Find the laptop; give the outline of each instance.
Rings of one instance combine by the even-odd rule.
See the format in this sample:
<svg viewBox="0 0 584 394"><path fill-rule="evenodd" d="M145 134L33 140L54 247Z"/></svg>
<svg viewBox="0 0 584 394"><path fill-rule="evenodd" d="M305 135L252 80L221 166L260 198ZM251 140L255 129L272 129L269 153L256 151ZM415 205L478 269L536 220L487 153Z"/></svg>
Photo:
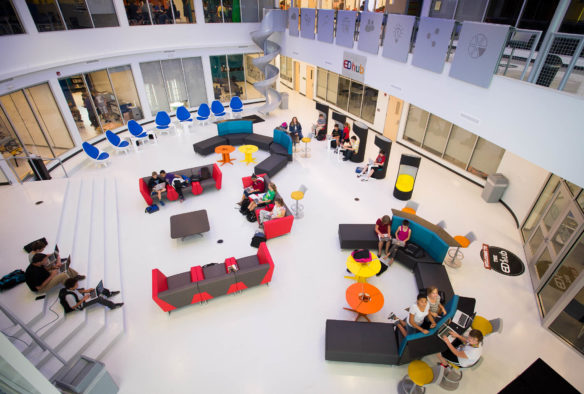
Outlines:
<svg viewBox="0 0 584 394"><path fill-rule="evenodd" d="M436 335L439 337L448 336L450 336L454 330L449 326L448 322L446 322L439 328Z"/></svg>
<svg viewBox="0 0 584 394"><path fill-rule="evenodd" d="M58 245L55 245L55 248L53 253L49 255L48 256L49 260L49 264L53 264L57 261L57 257L59 254L59 250Z"/></svg>
<svg viewBox="0 0 584 394"><path fill-rule="evenodd" d="M470 319L470 316L465 313L460 311L461 310L457 310L452 319L452 322L456 324L462 328L466 328L468 323Z"/></svg>
<svg viewBox="0 0 584 394"><path fill-rule="evenodd" d="M93 290L89 293L90 297L90 301L97 298L102 294L104 289L103 284L103 280L100 280L100 281L94 290Z"/></svg>
<svg viewBox="0 0 584 394"><path fill-rule="evenodd" d="M69 256L66 260L62 261L62 263L59 269L60 272L62 273L67 271L68 270L71 263L71 257Z"/></svg>

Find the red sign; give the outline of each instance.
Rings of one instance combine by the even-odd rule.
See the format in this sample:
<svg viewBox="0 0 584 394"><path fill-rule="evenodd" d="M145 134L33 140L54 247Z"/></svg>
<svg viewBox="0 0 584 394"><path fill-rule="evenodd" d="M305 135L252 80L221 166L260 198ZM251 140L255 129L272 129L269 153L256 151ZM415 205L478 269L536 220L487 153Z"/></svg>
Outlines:
<svg viewBox="0 0 584 394"><path fill-rule="evenodd" d="M485 269L491 269L490 255L489 252L489 245L485 244L483 244L482 247L482 256Z"/></svg>

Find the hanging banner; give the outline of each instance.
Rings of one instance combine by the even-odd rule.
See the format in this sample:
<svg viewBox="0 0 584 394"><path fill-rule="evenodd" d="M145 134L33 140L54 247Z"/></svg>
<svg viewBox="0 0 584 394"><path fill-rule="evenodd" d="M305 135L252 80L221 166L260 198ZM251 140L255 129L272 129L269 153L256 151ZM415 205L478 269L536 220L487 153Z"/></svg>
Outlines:
<svg viewBox="0 0 584 394"><path fill-rule="evenodd" d="M316 12L314 8L301 8L301 16L300 21L301 19L301 26L300 34L301 32L301 37L309 39L315 39L315 20Z"/></svg>
<svg viewBox="0 0 584 394"><path fill-rule="evenodd" d="M413 30L415 24L416 18L415 16L391 14L388 17L384 36L382 56L386 58L392 59L403 63L407 62L410 49Z"/></svg>
<svg viewBox="0 0 584 394"><path fill-rule="evenodd" d="M297 8L290 8L288 11L288 25L289 35L298 37L299 35L298 24L299 13L299 9Z"/></svg>
<svg viewBox="0 0 584 394"><path fill-rule="evenodd" d="M337 15L336 36L336 44L344 47L353 48L354 45L355 27L357 12L353 11L338 11Z"/></svg>
<svg viewBox="0 0 584 394"><path fill-rule="evenodd" d="M334 35L334 18L335 10L322 10L318 9L318 19L317 26L318 24L317 35L317 39L322 42L333 43Z"/></svg>
<svg viewBox="0 0 584 394"><path fill-rule="evenodd" d="M413 54L412 65L438 73L442 73L448 49L450 42L455 21L454 20L434 18L421 17Z"/></svg>
<svg viewBox="0 0 584 394"><path fill-rule="evenodd" d="M373 54L377 54L379 49L383 19L383 13L363 12L362 11L359 32L358 49L362 51L368 52Z"/></svg>
<svg viewBox="0 0 584 394"><path fill-rule="evenodd" d="M364 75L367 59L368 57L345 51L343 56L342 71L342 75L346 77L364 83Z"/></svg>

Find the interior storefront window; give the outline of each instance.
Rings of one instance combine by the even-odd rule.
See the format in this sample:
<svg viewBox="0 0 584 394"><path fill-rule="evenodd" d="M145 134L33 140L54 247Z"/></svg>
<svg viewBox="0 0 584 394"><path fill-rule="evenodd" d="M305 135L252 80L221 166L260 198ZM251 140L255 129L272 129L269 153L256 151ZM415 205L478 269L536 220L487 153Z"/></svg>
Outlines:
<svg viewBox="0 0 584 394"><path fill-rule="evenodd" d="M406 126L403 137L403 139L412 143L420 147L423 140L429 116L429 112L423 110L413 105L410 105L408 115Z"/></svg>
<svg viewBox="0 0 584 394"><path fill-rule="evenodd" d="M222 102L228 102L230 98L229 83L228 78L227 65L227 61L226 56L223 55L219 56L210 56L211 72L213 81L214 95L216 99Z"/></svg>
<svg viewBox="0 0 584 394"><path fill-rule="evenodd" d="M543 213L546 209L552 198L556 189L560 182L561 178L555 175L552 175L545 186L529 216L525 222L522 228L522 233L524 242L528 240L532 233L535 225L538 223Z"/></svg>
<svg viewBox="0 0 584 394"><path fill-rule="evenodd" d="M258 0L240 0L240 5L241 21L250 23L253 22L260 22L260 16L259 14L260 10Z"/></svg>
<svg viewBox="0 0 584 394"><path fill-rule="evenodd" d="M245 90L245 75L243 61L243 55L227 55L228 67L228 72L229 82L231 94L229 99L233 96L239 96L242 100L246 100L247 96Z"/></svg>
<svg viewBox="0 0 584 394"><path fill-rule="evenodd" d="M438 156L442 156L446 145L452 124L435 115L431 115L422 147L432 153Z"/></svg>
<svg viewBox="0 0 584 394"><path fill-rule="evenodd" d="M170 60L165 60L161 61L163 77L164 77L166 90L169 102L170 110L172 112L176 111L177 108L181 106L189 107L187 92L182 68L181 59L174 59Z"/></svg>
<svg viewBox="0 0 584 394"><path fill-rule="evenodd" d="M247 99L256 99L264 97L253 85L253 83L263 80L263 74L253 63L253 59L257 58L261 56L260 54L247 54L244 56L245 60L245 78L246 82L245 86L245 90L247 94Z"/></svg>
<svg viewBox="0 0 584 394"><path fill-rule="evenodd" d="M9 35L20 34L24 33L24 29L22 27L11 1L9 0L5 0L0 3L0 35Z"/></svg>
<svg viewBox="0 0 584 394"><path fill-rule="evenodd" d="M339 76L338 84L337 99L336 105L340 108L346 110L348 109L350 83L350 80Z"/></svg>
<svg viewBox="0 0 584 394"><path fill-rule="evenodd" d="M335 73L329 72L327 78L327 89L326 100L330 102L331 103L336 105L338 97L338 93L339 75Z"/></svg>
<svg viewBox="0 0 584 394"><path fill-rule="evenodd" d="M488 175L495 173L504 154L505 150L498 146L490 142L479 137L470 164L469 163L468 171L482 178L486 179Z"/></svg>
<svg viewBox="0 0 584 394"><path fill-rule="evenodd" d="M116 98L114 94L108 74L106 70L100 70L86 74L86 82L100 122L103 130L111 130L123 126L122 118Z"/></svg>
<svg viewBox="0 0 584 394"><path fill-rule="evenodd" d="M143 119L143 113L136 89L132 72L130 66L122 66L108 69L110 77L116 97L117 97L124 123L132 119L137 120Z"/></svg>
<svg viewBox="0 0 584 394"><path fill-rule="evenodd" d="M125 0L124 5L125 3L126 12L130 26L143 25L148 25L152 24L150 12L151 8L149 5L148 1L136 0Z"/></svg>
<svg viewBox="0 0 584 394"><path fill-rule="evenodd" d="M521 10L524 0L513 1L505 0L490 0L484 22L510 25L515 26Z"/></svg>
<svg viewBox="0 0 584 394"><path fill-rule="evenodd" d="M362 107L361 118L367 122L374 123L375 116L376 112L378 95L378 90L365 86Z"/></svg>
<svg viewBox="0 0 584 394"><path fill-rule="evenodd" d="M223 14L223 20L225 23L232 22L237 22L235 23L241 22L240 9L240 0L222 0L222 5L219 7Z"/></svg>
<svg viewBox="0 0 584 394"><path fill-rule="evenodd" d="M317 70L317 97L326 100L327 78L327 70L326 70L319 68Z"/></svg>
<svg viewBox="0 0 584 394"><path fill-rule="evenodd" d="M195 11L194 7L193 0L174 0L172 3L175 10L175 23L196 23Z"/></svg>
<svg viewBox="0 0 584 394"><path fill-rule="evenodd" d="M32 173L25 159L18 159L15 157L25 156L27 153L16 134L4 110L0 108L0 152L14 171L15 175L21 180L23 180Z"/></svg>
<svg viewBox="0 0 584 394"><path fill-rule="evenodd" d="M478 137L474 134L458 126L453 125L445 152L443 158L453 164L463 169L466 169L468 163L475 144Z"/></svg>
<svg viewBox="0 0 584 394"><path fill-rule="evenodd" d="M76 75L67 78L61 79L60 84L68 104L81 136L84 141L88 140L104 132L100 124L97 112L82 75Z"/></svg>
<svg viewBox="0 0 584 394"><path fill-rule="evenodd" d="M84 0L59 0L59 6L68 30L77 29L92 28L93 24Z"/></svg>
<svg viewBox="0 0 584 394"><path fill-rule="evenodd" d="M140 63L140 66L144 82L144 86L153 117L158 111L169 111L170 107L164 84L160 63L159 61L154 61L155 62Z"/></svg>
<svg viewBox="0 0 584 394"><path fill-rule="evenodd" d="M194 57L192 58L186 58L182 60L188 94L190 107L198 107L201 103L209 101L207 99L206 87L204 77L202 62L200 57Z"/></svg>
<svg viewBox="0 0 584 394"><path fill-rule="evenodd" d="M207 23L219 23L223 22L223 7L220 0L207 0L203 2L205 21Z"/></svg>
<svg viewBox="0 0 584 394"><path fill-rule="evenodd" d="M568 304L549 327L554 332L579 351L584 355L584 321L582 317L584 313L584 288L581 288L577 294Z"/></svg>
<svg viewBox="0 0 584 394"><path fill-rule="evenodd" d="M39 32L62 30L66 30L60 14L56 0L26 0L29 10Z"/></svg>
<svg viewBox="0 0 584 394"><path fill-rule="evenodd" d="M93 21L94 27L114 27L119 26L114 6L112 0L86 0L91 16Z"/></svg>
<svg viewBox="0 0 584 394"><path fill-rule="evenodd" d="M362 116L361 115L361 106L363 98L363 85L355 81L351 81L350 89L349 104L348 108L350 113L358 117Z"/></svg>

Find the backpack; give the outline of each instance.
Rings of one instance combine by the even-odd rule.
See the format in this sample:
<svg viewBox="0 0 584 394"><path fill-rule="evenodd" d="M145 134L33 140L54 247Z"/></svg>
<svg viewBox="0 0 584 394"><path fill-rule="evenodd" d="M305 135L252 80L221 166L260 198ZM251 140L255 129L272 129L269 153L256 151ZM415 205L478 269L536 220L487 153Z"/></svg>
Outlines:
<svg viewBox="0 0 584 394"><path fill-rule="evenodd" d="M257 233L253 236L251 241L250 246L257 248L259 248L259 246L262 242L266 242L266 239L264 234L260 232L258 233Z"/></svg>
<svg viewBox="0 0 584 394"><path fill-rule="evenodd" d="M366 249L357 249L352 252L351 255L356 262L362 263L366 263L372 261L372 257L370 252Z"/></svg>
<svg viewBox="0 0 584 394"><path fill-rule="evenodd" d="M415 258L420 258L424 256L425 254L424 250L419 246L417 244L411 243L407 243L407 244L404 249L404 252L409 255Z"/></svg>
<svg viewBox="0 0 584 394"><path fill-rule="evenodd" d="M25 281L25 273L22 269L17 269L8 274L4 276L0 279L0 291L10 289L21 283Z"/></svg>
<svg viewBox="0 0 584 394"><path fill-rule="evenodd" d="M257 217L254 211L249 211L249 212L246 217L249 222L253 222L252 223L257 221Z"/></svg>
<svg viewBox="0 0 584 394"><path fill-rule="evenodd" d="M146 213L151 214L155 212L159 211L159 208L157 204L153 204L153 205L146 207L145 212Z"/></svg>

